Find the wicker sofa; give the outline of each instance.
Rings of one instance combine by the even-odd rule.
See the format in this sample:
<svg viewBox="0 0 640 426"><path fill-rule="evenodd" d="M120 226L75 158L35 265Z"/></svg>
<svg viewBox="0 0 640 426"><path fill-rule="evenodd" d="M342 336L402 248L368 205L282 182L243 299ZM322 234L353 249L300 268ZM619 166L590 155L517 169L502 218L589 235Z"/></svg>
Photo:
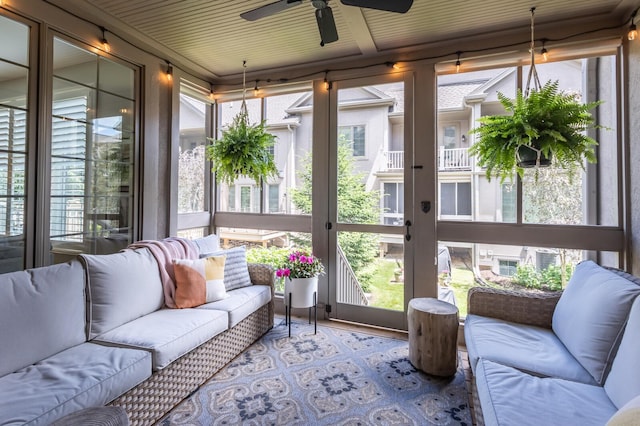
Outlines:
<svg viewBox="0 0 640 426"><path fill-rule="evenodd" d="M268 265L246 264L250 281L246 287L228 290L228 298L188 309L167 309L158 264L148 249L142 248L108 255L85 256L67 263L0 275L0 406L0 424L49 424L83 408L107 405L124 407L133 426L153 424L273 326L273 271Z"/></svg>
<svg viewBox="0 0 640 426"><path fill-rule="evenodd" d="M474 421L478 425L516 424L521 425L565 425L569 424L592 425L640 425L640 373L637 367L640 349L640 279L616 269L602 267L590 261L580 262L563 294L527 294L481 287L473 288L468 292L468 314L464 327L465 339L471 372L471 387Z"/></svg>

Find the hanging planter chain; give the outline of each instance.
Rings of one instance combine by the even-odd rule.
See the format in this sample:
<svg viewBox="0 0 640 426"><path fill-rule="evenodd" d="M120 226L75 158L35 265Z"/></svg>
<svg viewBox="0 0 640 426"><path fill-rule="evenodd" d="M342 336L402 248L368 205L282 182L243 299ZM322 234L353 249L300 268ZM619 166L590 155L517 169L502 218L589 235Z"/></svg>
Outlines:
<svg viewBox="0 0 640 426"><path fill-rule="evenodd" d="M529 95L532 78L534 83L534 90L539 91L541 86L535 65L535 43L534 26L534 22L535 6L530 9L531 13L531 36L530 49L531 63L528 75L527 83L525 91L525 98Z"/></svg>
<svg viewBox="0 0 640 426"><path fill-rule="evenodd" d="M246 60L243 60L243 84L242 101L240 109L240 114L245 122L245 123L248 122L248 111L246 103Z"/></svg>
<svg viewBox="0 0 640 426"><path fill-rule="evenodd" d="M530 8L531 16L531 22L530 26L531 30L530 55L530 61L531 63L528 75L524 96L528 97L530 92L532 79L533 81L533 91L540 91L541 86L535 64L535 25L534 21L535 13L535 7ZM535 165L536 169L536 173L541 164L541 158L542 154L541 150L529 145L526 148L536 152L536 160ZM516 156L519 163L523 163L519 151L516 151Z"/></svg>

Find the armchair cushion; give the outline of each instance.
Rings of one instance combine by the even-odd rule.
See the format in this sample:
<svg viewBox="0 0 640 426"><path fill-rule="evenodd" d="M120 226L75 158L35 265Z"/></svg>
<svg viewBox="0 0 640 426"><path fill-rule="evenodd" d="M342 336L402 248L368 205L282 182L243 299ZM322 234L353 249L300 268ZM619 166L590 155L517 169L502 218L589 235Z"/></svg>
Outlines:
<svg viewBox="0 0 640 426"><path fill-rule="evenodd" d="M480 358L477 367L476 382L485 425L531 425L562 426L566 425L599 426L604 424L613 416L617 409L609 399L601 386L592 385L554 378L543 378L532 376L513 368Z"/></svg>
<svg viewBox="0 0 640 426"><path fill-rule="evenodd" d="M483 358L509 366L536 376L558 377L563 379L591 384L597 384L589 373L568 351L550 329L539 327L514 323L492 318L473 315L467 315L464 330L470 365L475 375L478 359Z"/></svg>
<svg viewBox="0 0 640 426"><path fill-rule="evenodd" d="M640 297L636 297L631 309L622 340L614 359L611 370L604 385L606 392L617 407L621 407L636 397L640 395L640 368L638 368L638 360L640 360Z"/></svg>
<svg viewBox="0 0 640 426"><path fill-rule="evenodd" d="M640 286L629 280L602 267L591 261L584 261L578 264L570 281L559 300L553 315L552 326L554 332L571 353L585 368L599 384L603 384L615 354L631 305L640 292Z"/></svg>

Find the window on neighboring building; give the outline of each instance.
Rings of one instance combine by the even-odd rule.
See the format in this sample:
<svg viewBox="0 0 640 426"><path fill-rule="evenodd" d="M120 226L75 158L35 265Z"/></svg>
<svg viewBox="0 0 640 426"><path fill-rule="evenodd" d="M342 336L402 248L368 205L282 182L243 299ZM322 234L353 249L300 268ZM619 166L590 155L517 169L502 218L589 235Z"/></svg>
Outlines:
<svg viewBox="0 0 640 426"><path fill-rule="evenodd" d="M354 157L365 157L365 125L358 125L356 126L340 126L338 129L338 139L340 142L347 143L351 147L352 151Z"/></svg>
<svg viewBox="0 0 640 426"><path fill-rule="evenodd" d="M499 275L504 276L512 276L516 274L517 267L518 265L518 261L516 260L500 260L498 261L499 265Z"/></svg>
<svg viewBox="0 0 640 426"><path fill-rule="evenodd" d="M404 203L404 183L400 182L384 182L384 202L383 223L386 225L403 225Z"/></svg>
<svg viewBox="0 0 640 426"><path fill-rule="evenodd" d="M228 194L228 198L227 196L228 202L228 211L236 211L236 187L235 185L231 185L227 187Z"/></svg>
<svg viewBox="0 0 640 426"><path fill-rule="evenodd" d="M269 213L279 213L279 185L273 185L268 185L268 209Z"/></svg>
<svg viewBox="0 0 640 426"><path fill-rule="evenodd" d="M501 188L502 196L502 221L512 223L516 222L517 216L517 196L516 188L515 184L502 184Z"/></svg>
<svg viewBox="0 0 640 426"><path fill-rule="evenodd" d="M471 186L470 182L444 182L440 184L440 214L443 216L471 216Z"/></svg>
<svg viewBox="0 0 640 426"><path fill-rule="evenodd" d="M240 212L252 212L251 205L252 186L240 186Z"/></svg>

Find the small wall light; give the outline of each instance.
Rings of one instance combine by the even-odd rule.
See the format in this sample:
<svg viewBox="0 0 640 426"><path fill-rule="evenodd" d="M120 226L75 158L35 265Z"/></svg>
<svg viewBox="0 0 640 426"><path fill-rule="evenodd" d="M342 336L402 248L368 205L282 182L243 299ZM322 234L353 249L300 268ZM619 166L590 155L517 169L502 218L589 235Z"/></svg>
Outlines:
<svg viewBox="0 0 640 426"><path fill-rule="evenodd" d="M636 26L634 22L634 17L632 17L631 23L629 27L628 38L628 40L632 41L636 39L638 35Z"/></svg>
<svg viewBox="0 0 640 426"><path fill-rule="evenodd" d="M171 64L167 61L167 64L166 77L169 82L171 82L173 77L173 68Z"/></svg>
<svg viewBox="0 0 640 426"><path fill-rule="evenodd" d="M548 61L548 52L545 46L546 39L543 39L542 42L542 46L541 53L545 62Z"/></svg>
<svg viewBox="0 0 640 426"><path fill-rule="evenodd" d="M105 31L106 31L104 27L100 27L100 29L102 32L102 36L101 40L102 50L108 53L111 51L111 48L105 36Z"/></svg>

